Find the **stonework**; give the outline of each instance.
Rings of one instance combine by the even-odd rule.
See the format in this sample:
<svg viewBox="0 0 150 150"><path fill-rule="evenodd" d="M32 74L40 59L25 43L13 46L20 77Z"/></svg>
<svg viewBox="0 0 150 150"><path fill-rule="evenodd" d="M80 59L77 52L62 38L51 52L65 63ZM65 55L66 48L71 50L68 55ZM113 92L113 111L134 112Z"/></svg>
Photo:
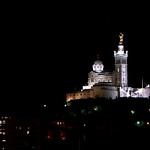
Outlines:
<svg viewBox="0 0 150 150"><path fill-rule="evenodd" d="M94 99L98 98L115 99L118 97L138 97L149 98L150 94L150 86L148 86L145 88L139 89L141 88L134 88L128 87L128 65L127 63L128 53L129 52L124 50L123 39L123 34L121 33L119 37L120 37L120 41L118 47L118 51L114 51L115 65L115 70L113 71L108 71L104 70L104 66L102 61L99 60L99 56L92 66L92 70L93 69L88 75L88 80L87 85L82 87L81 91L79 91L68 93L66 95L66 101L81 99L88 99L92 98Z"/></svg>

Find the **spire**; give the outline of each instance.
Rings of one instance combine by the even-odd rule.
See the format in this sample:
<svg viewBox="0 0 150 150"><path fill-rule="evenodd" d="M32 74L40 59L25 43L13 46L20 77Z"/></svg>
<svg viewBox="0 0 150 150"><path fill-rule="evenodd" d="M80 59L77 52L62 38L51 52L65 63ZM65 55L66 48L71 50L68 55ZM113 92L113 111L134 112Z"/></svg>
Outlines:
<svg viewBox="0 0 150 150"><path fill-rule="evenodd" d="M120 39L118 47L118 52L114 51L114 56L121 55L127 56L128 58L128 51L125 52L124 50L123 39L124 34L121 32L120 31L119 37Z"/></svg>
<svg viewBox="0 0 150 150"><path fill-rule="evenodd" d="M119 36L120 40L118 47L118 54L124 54L124 51L123 38L124 35L121 31Z"/></svg>
<svg viewBox="0 0 150 150"><path fill-rule="evenodd" d="M123 35L121 31L119 36L120 40L119 44L123 44L123 39L124 33Z"/></svg>

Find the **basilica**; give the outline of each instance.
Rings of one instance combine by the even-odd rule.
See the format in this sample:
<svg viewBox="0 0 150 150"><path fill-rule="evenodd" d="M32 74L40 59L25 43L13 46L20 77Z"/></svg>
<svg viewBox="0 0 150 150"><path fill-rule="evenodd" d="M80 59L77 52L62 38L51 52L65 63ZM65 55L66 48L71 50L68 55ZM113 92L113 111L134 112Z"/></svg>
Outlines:
<svg viewBox="0 0 150 150"><path fill-rule="evenodd" d="M111 71L108 71L104 69L104 65L102 61L99 60L99 56L97 56L97 59L92 66L92 70L88 75L88 80L87 85L82 87L83 88L79 91L71 92L66 94L66 102L68 102L71 100L83 99L87 99L91 98L93 99L102 98L111 99L115 99L119 97L136 97L149 98L150 96L150 86L148 85L144 88L136 88L128 87L128 65L127 61L128 55L128 51L124 50L123 40L123 36L124 36L121 32L119 36L120 39L117 51L114 51L115 65L115 70Z"/></svg>

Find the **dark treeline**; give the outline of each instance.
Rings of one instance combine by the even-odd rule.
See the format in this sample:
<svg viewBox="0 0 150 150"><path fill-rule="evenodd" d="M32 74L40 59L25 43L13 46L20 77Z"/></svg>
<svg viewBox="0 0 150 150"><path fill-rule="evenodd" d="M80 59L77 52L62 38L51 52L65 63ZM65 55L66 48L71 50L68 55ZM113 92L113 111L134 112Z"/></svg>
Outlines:
<svg viewBox="0 0 150 150"><path fill-rule="evenodd" d="M53 145L57 149L64 148L67 150L71 149L74 150L78 150L80 147L80 150L97 149L101 149L102 147L109 148L117 148L122 149L122 145L126 148L134 148L140 146L144 148L148 145L150 130L150 99L124 98L114 100L108 99L91 99L73 100L64 105L65 104L59 105L56 107L47 103L42 102L30 103L25 103L11 104L0 105L0 111L1 115L8 115L12 118L21 118L28 117L26 118L33 117L31 118L37 117L41 118L42 125L40 129L44 136L42 137L44 144L45 150L50 149ZM61 141L57 140L59 136L55 139L47 142L44 137L47 136L48 131L55 132L59 135L60 130L66 133L66 137L65 141ZM54 124L51 124L51 121L61 122L59 121L65 122L65 127L54 126Z"/></svg>

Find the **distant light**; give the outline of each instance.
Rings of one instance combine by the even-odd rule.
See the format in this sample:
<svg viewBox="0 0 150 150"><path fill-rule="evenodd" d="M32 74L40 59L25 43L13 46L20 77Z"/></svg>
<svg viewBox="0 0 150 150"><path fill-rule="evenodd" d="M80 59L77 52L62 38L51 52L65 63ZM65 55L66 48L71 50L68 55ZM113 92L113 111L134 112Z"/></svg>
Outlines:
<svg viewBox="0 0 150 150"><path fill-rule="evenodd" d="M133 110L131 110L131 114L134 115L135 113L135 111Z"/></svg>
<svg viewBox="0 0 150 150"><path fill-rule="evenodd" d="M44 108L48 107L46 106L48 105L44 104Z"/></svg>
<svg viewBox="0 0 150 150"><path fill-rule="evenodd" d="M86 124L84 124L84 127L86 127Z"/></svg>
<svg viewBox="0 0 150 150"><path fill-rule="evenodd" d="M67 107L66 103L64 106L65 107Z"/></svg>
<svg viewBox="0 0 150 150"><path fill-rule="evenodd" d="M96 106L93 108L95 112L96 111L99 112L97 111L102 111L102 108L100 106Z"/></svg>
<svg viewBox="0 0 150 150"><path fill-rule="evenodd" d="M27 131L28 136L30 133L30 131Z"/></svg>
<svg viewBox="0 0 150 150"><path fill-rule="evenodd" d="M144 125L144 121L138 121L134 124L138 127L140 127Z"/></svg>
<svg viewBox="0 0 150 150"><path fill-rule="evenodd" d="M140 125L140 121L137 121L137 125Z"/></svg>
<svg viewBox="0 0 150 150"><path fill-rule="evenodd" d="M150 122L147 122L147 125L150 125Z"/></svg>
<svg viewBox="0 0 150 150"><path fill-rule="evenodd" d="M50 139L52 137L48 135L48 139Z"/></svg>
<svg viewBox="0 0 150 150"><path fill-rule="evenodd" d="M65 137L61 137L61 140L65 140Z"/></svg>
<svg viewBox="0 0 150 150"><path fill-rule="evenodd" d="M2 142L6 142L6 140L2 140Z"/></svg>
<svg viewBox="0 0 150 150"><path fill-rule="evenodd" d="M97 108L94 108L95 111L97 111Z"/></svg>
<svg viewBox="0 0 150 150"><path fill-rule="evenodd" d="M149 110L150 112L150 109Z"/></svg>

